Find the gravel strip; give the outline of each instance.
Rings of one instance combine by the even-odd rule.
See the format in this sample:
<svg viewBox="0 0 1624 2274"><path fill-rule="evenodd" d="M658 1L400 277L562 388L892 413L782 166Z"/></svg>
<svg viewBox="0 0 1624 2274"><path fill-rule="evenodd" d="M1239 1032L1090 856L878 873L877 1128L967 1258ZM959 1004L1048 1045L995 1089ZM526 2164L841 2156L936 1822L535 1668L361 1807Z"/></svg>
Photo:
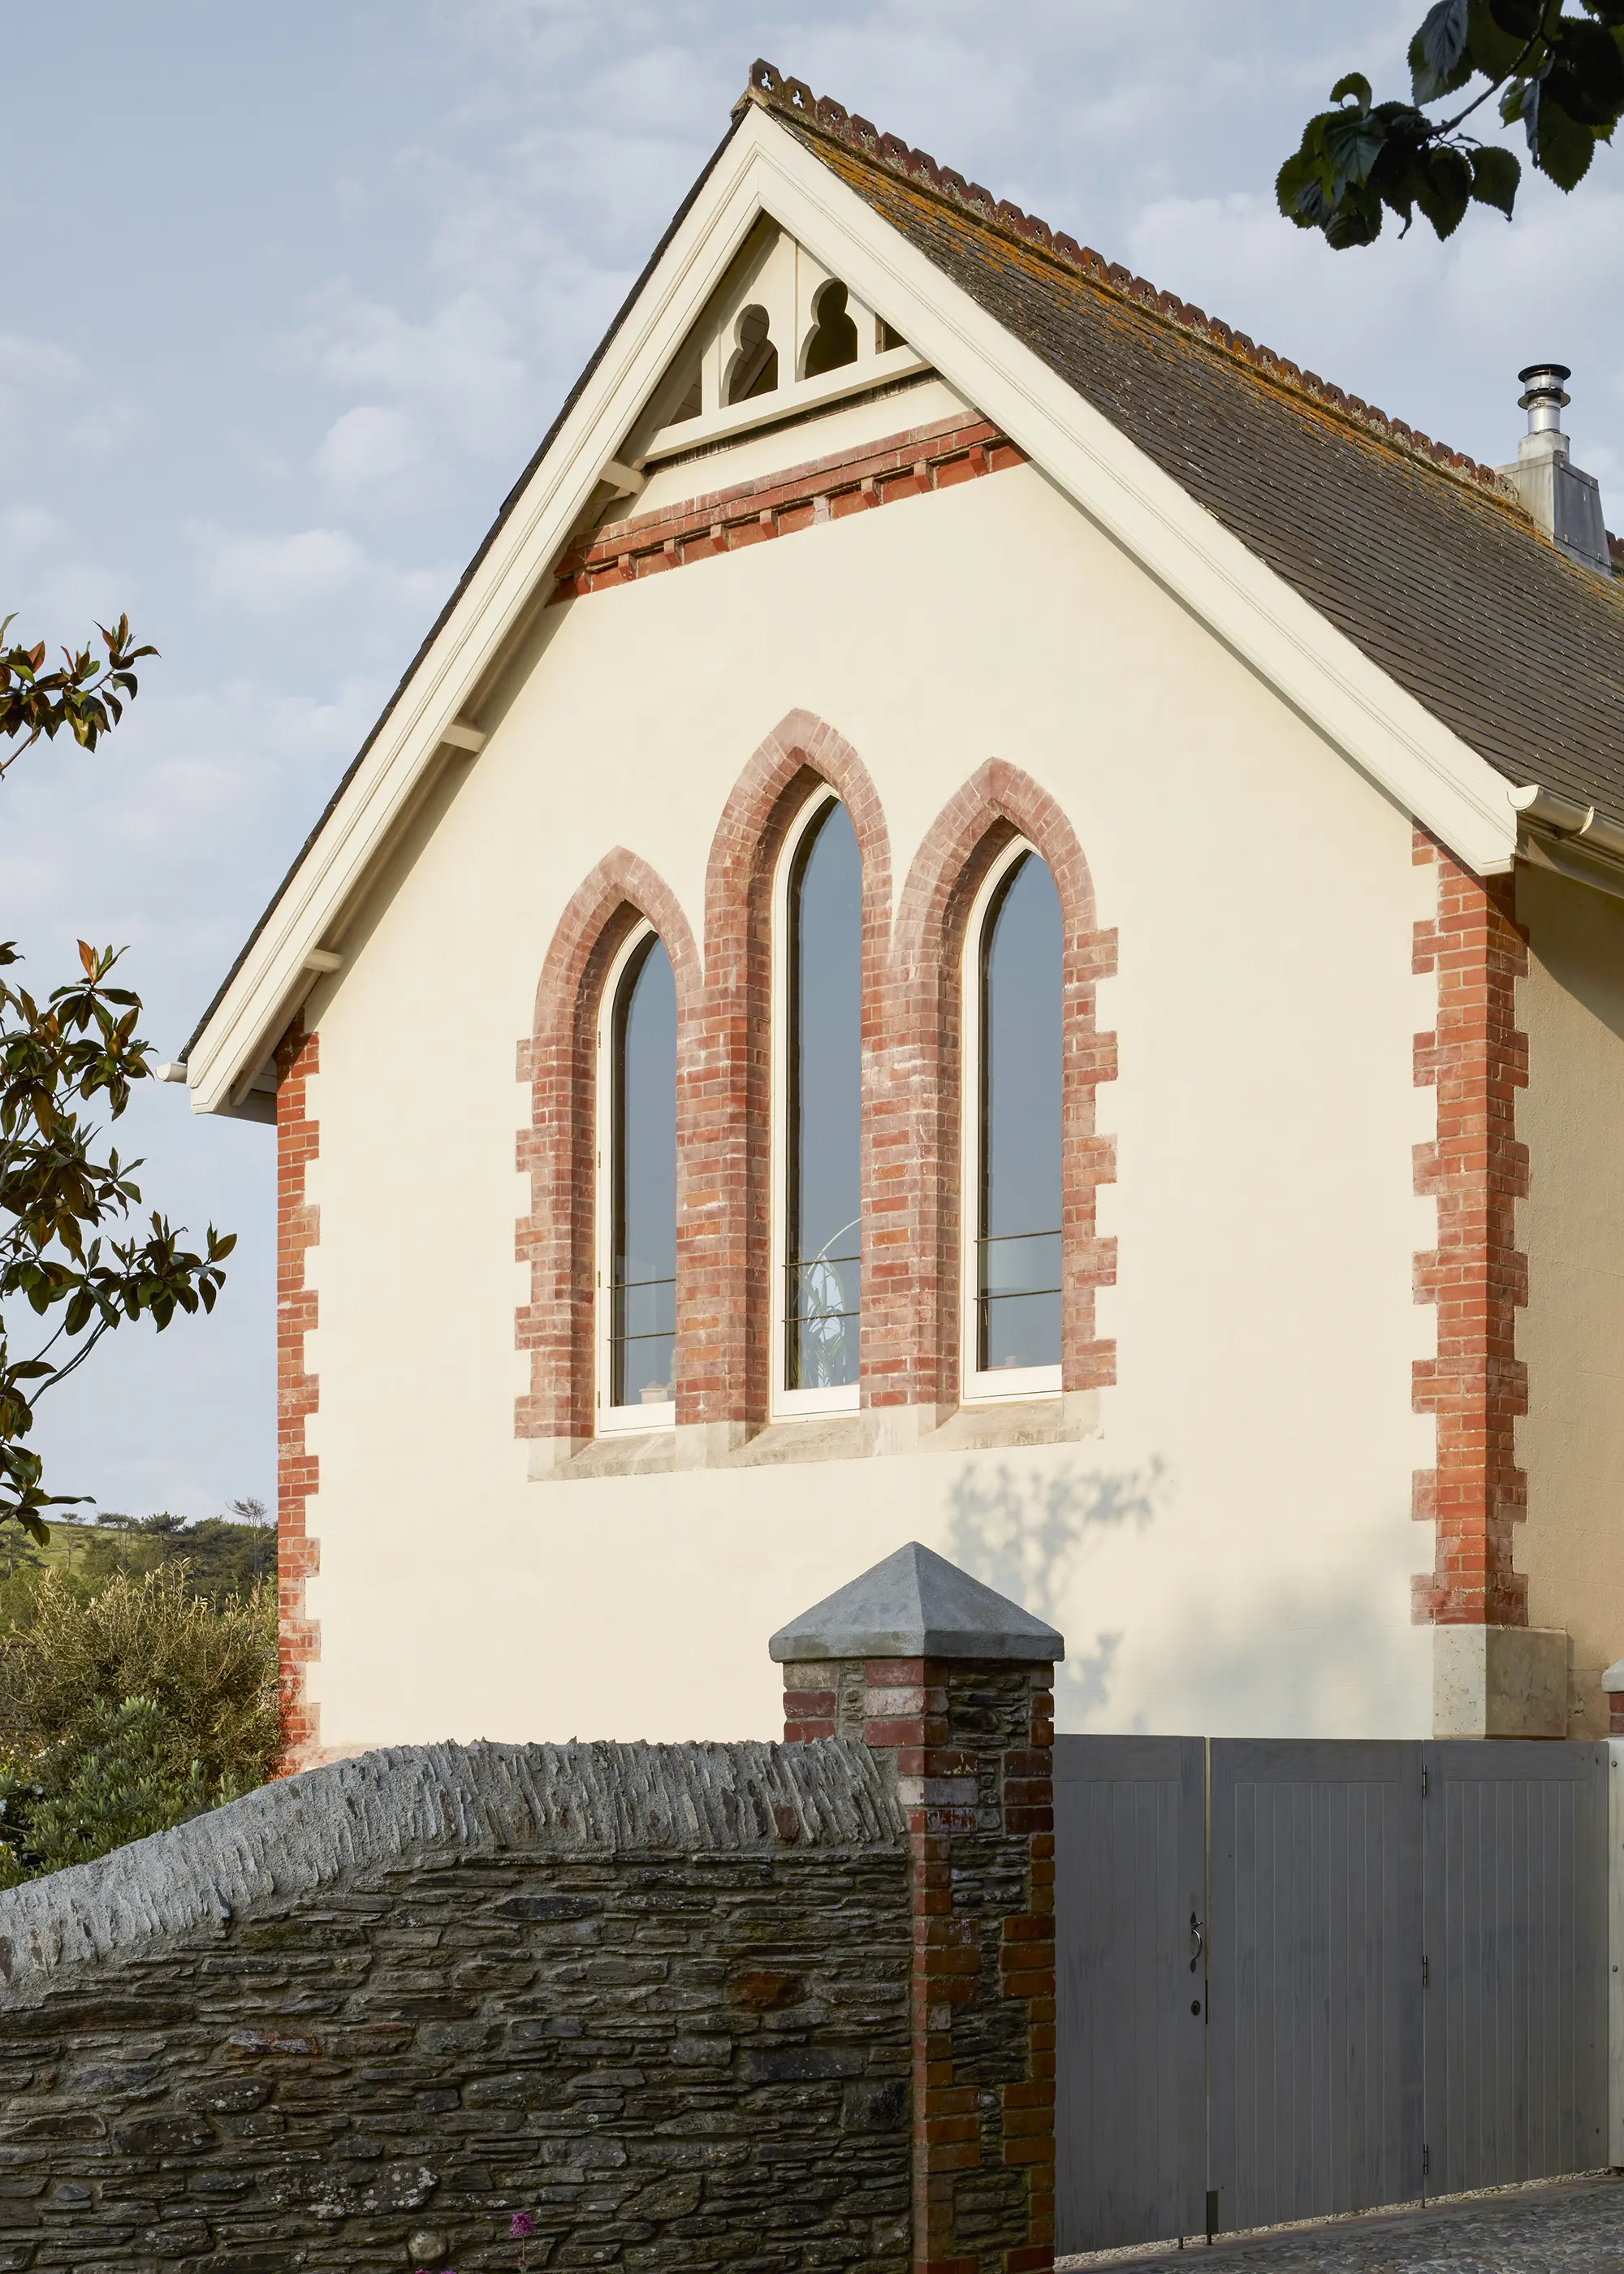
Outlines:
<svg viewBox="0 0 1624 2274"><path fill-rule="evenodd" d="M1141 2274L1624 2274L1624 2176L1610 2175L1464 2198L1422 2210L1372 2215L1217 2241L1210 2249L1197 2239L1182 2252L1162 2247L1060 2258L1056 2268Z"/></svg>

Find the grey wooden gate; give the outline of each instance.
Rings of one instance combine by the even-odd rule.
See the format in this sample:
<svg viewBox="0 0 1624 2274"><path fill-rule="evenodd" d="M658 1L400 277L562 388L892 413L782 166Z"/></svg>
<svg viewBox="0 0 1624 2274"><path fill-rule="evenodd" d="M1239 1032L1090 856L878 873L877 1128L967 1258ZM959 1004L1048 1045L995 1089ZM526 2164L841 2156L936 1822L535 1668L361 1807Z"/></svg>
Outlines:
<svg viewBox="0 0 1624 2274"><path fill-rule="evenodd" d="M1199 2232L1275 2223L1601 2166L1607 2157L1607 1747L1577 1743L1274 1741L1061 1738L1056 1758L1058 1963L1057 2227L1061 2251L1103 2248Z"/></svg>
<svg viewBox="0 0 1624 2274"><path fill-rule="evenodd" d="M1419 2195L1421 2174L1421 1766L1418 1746L1396 1743L1214 1741L1210 1751L1210 2166L1219 2227L1252 2226L1408 2200Z"/></svg>
<svg viewBox="0 0 1624 2274"><path fill-rule="evenodd" d="M1606 2164L1607 1935L1606 1931L1607 1750L1605 1744L1440 1742L1424 1747L1427 1791L1425 1816L1425 2111L1430 2192L1447 2193L1596 2168Z"/></svg>
<svg viewBox="0 0 1624 2274"><path fill-rule="evenodd" d="M1205 1916L1205 1761L1201 1739L1059 1736L1055 1751L1057 1889L1057 2096L1056 2248L1063 2254L1198 2232L1202 2226L1206 2157L1204 2044L1205 1978L1199 1924Z"/></svg>

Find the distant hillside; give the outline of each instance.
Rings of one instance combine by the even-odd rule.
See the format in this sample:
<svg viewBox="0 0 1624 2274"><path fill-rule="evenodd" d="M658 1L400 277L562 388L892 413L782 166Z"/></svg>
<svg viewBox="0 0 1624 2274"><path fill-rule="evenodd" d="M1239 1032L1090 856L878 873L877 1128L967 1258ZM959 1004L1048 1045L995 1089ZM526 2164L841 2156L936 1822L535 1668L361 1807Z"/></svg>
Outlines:
<svg viewBox="0 0 1624 2274"><path fill-rule="evenodd" d="M109 1513L94 1523L56 1522L47 1547L35 1548L14 1525L0 1527L0 1633L11 1629L23 1618L30 1577L49 1567L63 1572L78 1592L93 1594L120 1571L139 1575L184 1561L192 1593L216 1604L229 1595L247 1596L258 1580L275 1577L276 1536L259 1503L250 1501L234 1504L233 1515L187 1524L164 1512L139 1519Z"/></svg>

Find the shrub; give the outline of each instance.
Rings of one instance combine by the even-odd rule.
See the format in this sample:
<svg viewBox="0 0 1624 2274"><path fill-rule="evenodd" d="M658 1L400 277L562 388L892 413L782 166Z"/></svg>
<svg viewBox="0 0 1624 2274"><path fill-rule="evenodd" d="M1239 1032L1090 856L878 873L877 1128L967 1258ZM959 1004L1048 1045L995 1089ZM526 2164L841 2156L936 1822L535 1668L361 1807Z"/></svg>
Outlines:
<svg viewBox="0 0 1624 2274"><path fill-rule="evenodd" d="M173 1826L237 1796L240 1788L229 1778L211 1782L195 1759L183 1769L178 1765L173 1724L154 1700L134 1697L116 1706L105 1699L94 1700L76 1728L26 1760L14 1760L0 1773L0 1886L94 1859L127 1842Z"/></svg>
<svg viewBox="0 0 1624 2274"><path fill-rule="evenodd" d="M216 1605L192 1593L185 1565L177 1562L144 1575L119 1574L89 1600L53 1570L34 1583L30 1619L0 1650L0 1723L10 1755L0 1773L0 1883L89 1857L179 1821L264 1782L277 1748L274 1596L269 1583Z"/></svg>

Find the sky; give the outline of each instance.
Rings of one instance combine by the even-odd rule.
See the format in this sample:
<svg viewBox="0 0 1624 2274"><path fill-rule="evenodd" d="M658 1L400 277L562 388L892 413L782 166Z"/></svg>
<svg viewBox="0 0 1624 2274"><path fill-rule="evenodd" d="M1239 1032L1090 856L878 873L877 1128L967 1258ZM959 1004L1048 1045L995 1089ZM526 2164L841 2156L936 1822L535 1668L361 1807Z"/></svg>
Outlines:
<svg viewBox="0 0 1624 2274"><path fill-rule="evenodd" d="M1572 365L1574 450L1624 526L1624 157L1606 151L1574 199L1533 181L1513 226L1479 209L1446 247L1424 231L1339 256L1275 216L1272 175L1345 69L1395 94L1421 3L1165 0L1154 10L1109 0L823 0L815 11L742 0L283 0L273 10L235 0L4 0L11 93L0 166L8 285L0 309L0 607L29 638L77 642L122 610L161 651L123 728L94 755L41 745L0 782L0 934L18 939L36 988L68 976L78 937L123 945L158 1054L177 1053L667 221L716 142L756 55L1352 393L1492 463L1515 454L1517 369L1541 357ZM198 1231L210 1219L240 1238L214 1317L124 1331L42 1408L35 1436L56 1487L128 1512L211 1516L238 1495L274 1499L273 1133L258 1125L191 1116L183 1089L148 1084L119 1128L151 1202Z"/></svg>

